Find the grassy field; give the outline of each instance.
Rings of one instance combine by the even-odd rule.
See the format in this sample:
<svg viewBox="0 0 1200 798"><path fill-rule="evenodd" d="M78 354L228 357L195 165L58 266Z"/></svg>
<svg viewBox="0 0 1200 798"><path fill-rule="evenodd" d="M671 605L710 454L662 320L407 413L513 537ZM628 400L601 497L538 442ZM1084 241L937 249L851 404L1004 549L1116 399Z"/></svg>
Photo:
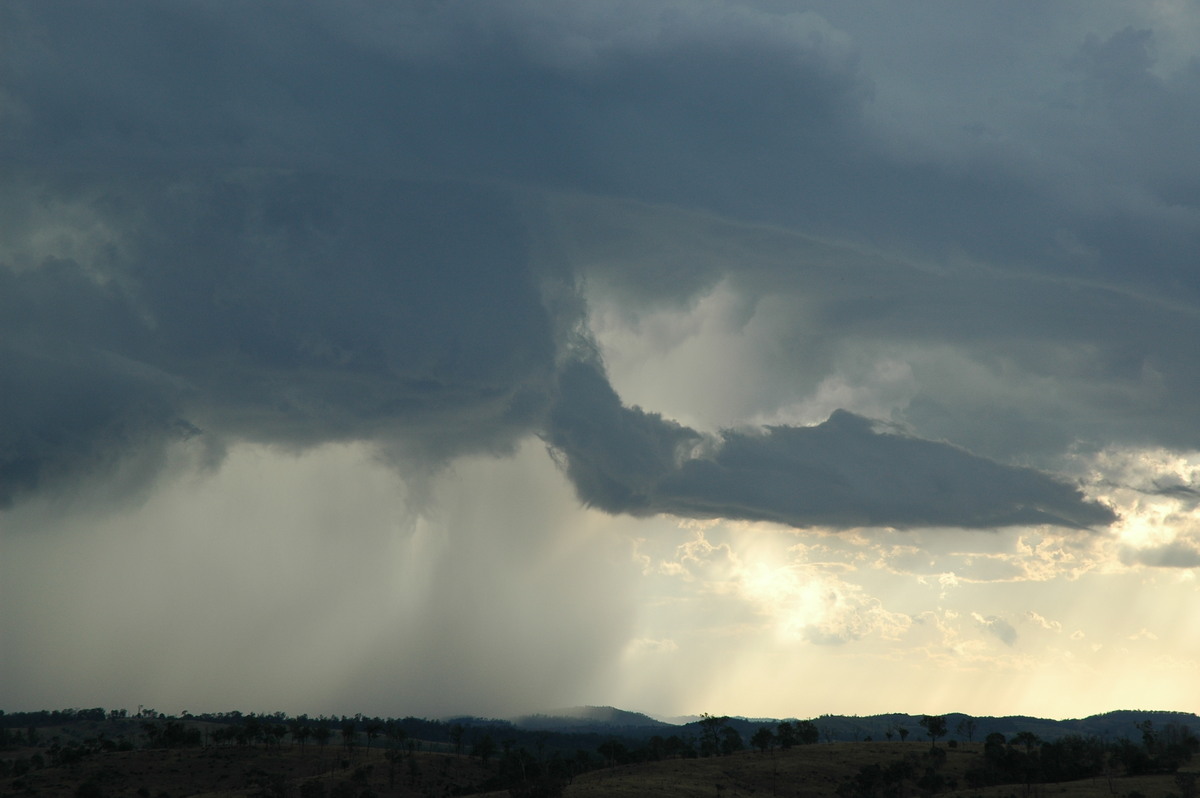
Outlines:
<svg viewBox="0 0 1200 798"><path fill-rule="evenodd" d="M330 798L385 798L446 798L465 795L504 797L509 791L475 792L497 773L495 759L487 765L472 757L426 751L389 757L384 750L358 748L350 754L335 744L323 749L312 745L267 747L242 746L111 752L98 754L71 765L38 768L0 780L0 796L38 796L74 798L180 798L184 796L306 798L305 792ZM580 774L565 789L566 798L665 796L719 798L781 796L792 798L834 798L840 785L854 778L862 766L884 765L908 758L923 768L930 747L927 742L863 742L810 745L765 753L744 751L731 756L700 759L675 759L609 768ZM1031 795L1088 798L1183 796L1174 776L1100 777L1071 783L1027 786L1020 784L966 790L964 773L980 760L981 743L942 748L946 755L938 770L949 784L936 795L954 798L1023 798ZM40 749L30 748L0 753L2 759L34 756ZM907 785L901 795L922 795L913 785Z"/></svg>
<svg viewBox="0 0 1200 798"><path fill-rule="evenodd" d="M756 796L777 796L789 798L823 798L836 796L838 786L854 776L861 767L925 754L929 748L928 742L876 742L872 743L838 743L808 746L767 753L743 752L733 756L707 759L671 760L591 772L577 777L564 793L567 798L632 798L636 796L668 796L672 798ZM1181 793L1172 775L1088 779L1084 781L1045 785L1007 785L967 790L964 775L981 754L983 746L977 742L949 750L940 772L959 786L936 794L953 798L999 798L1035 796L1060 796L1064 798L1109 798L1141 795L1150 798L1164 798ZM915 789L905 795L922 794Z"/></svg>
<svg viewBox="0 0 1200 798"><path fill-rule="evenodd" d="M299 797L302 784L319 782L326 796L357 798L366 790L378 796L457 796L492 777L494 770L473 758L437 753L416 753L393 762L380 750L359 749L349 756L335 745L324 751L311 744L302 750L297 746L265 750L259 747L195 748L172 750L140 750L100 754L71 765L35 769L15 778L0 780L0 796L78 796L85 798L206 796L213 798L240 798L254 796ZM36 753L36 748L0 753L0 759ZM80 793L81 785L91 785L90 792Z"/></svg>

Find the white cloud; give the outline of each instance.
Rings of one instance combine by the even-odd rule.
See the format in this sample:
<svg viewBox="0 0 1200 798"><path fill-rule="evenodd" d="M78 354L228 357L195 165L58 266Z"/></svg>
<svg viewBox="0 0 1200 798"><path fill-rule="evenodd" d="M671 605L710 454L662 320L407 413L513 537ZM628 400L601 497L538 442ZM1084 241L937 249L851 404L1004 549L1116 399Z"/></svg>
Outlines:
<svg viewBox="0 0 1200 798"><path fill-rule="evenodd" d="M1062 632L1063 626L1061 622L1047 618L1034 611L1031 610L1026 612L1026 617L1037 625L1046 630L1058 633Z"/></svg>
<svg viewBox="0 0 1200 798"><path fill-rule="evenodd" d="M1014 627L1007 621L1002 618L991 615L985 617L977 613L972 613L972 617L978 626L997 638L1007 646L1013 646L1017 639L1017 633Z"/></svg>

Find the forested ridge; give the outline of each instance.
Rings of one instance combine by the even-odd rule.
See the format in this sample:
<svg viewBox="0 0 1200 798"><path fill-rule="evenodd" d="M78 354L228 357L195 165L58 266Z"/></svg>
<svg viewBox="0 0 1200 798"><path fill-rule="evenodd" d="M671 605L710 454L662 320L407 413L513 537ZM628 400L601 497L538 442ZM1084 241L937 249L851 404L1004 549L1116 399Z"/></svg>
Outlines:
<svg viewBox="0 0 1200 798"><path fill-rule="evenodd" d="M168 715L145 707L138 710L71 709L0 713L0 795L70 795L85 798L132 795L166 798L203 793L311 798L375 798L382 795L468 795L501 791L516 796L589 794L590 780L610 771L628 774L655 763L735 758L752 782L754 768L771 758L773 793L783 759L799 748L828 746L843 765L832 775L822 776L824 793L847 798L945 794L1019 784L1029 793L1037 785L1103 779L1117 796L1117 781L1140 776L1172 776L1173 796L1194 798L1198 779L1188 766L1200 748L1195 714L1124 711L1065 721L1018 717L996 718L948 715L822 716L806 720L749 719L705 714L692 723L672 724L609 708L581 708L572 714L527 716L516 721L471 717L441 719L228 712ZM158 761L174 762L172 779L154 769Z"/></svg>

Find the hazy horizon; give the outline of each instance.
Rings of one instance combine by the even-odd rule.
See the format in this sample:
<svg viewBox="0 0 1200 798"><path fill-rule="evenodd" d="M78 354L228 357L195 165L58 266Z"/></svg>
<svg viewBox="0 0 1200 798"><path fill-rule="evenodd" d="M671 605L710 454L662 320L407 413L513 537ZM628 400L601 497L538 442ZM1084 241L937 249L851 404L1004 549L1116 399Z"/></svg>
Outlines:
<svg viewBox="0 0 1200 798"><path fill-rule="evenodd" d="M1186 2L1010 4L678 0L476 3L267 2L12 0L0 10L0 708L153 707L163 710L502 717L565 706L611 706L663 717L705 713L778 718L905 711L1074 718L1130 707L1192 712L1200 705L1200 200L1200 12Z"/></svg>
<svg viewBox="0 0 1200 798"><path fill-rule="evenodd" d="M280 716L293 719L334 720L349 718L417 719L443 723L472 721L508 723L518 728L531 729L545 728L567 732L577 726L636 726L635 718L646 718L650 723L681 727L700 722L706 717L720 717L748 722L819 721L832 718L844 720L870 720L900 716L919 720L931 713L904 711L887 711L864 714L829 713L811 716L769 716L734 713L703 713L668 716L658 716L633 709L603 705L580 705L521 712L505 716L482 715L470 713L456 713L440 715L416 715L402 712L391 714L372 713L369 708L359 708L354 712L292 712L280 707L270 711L245 710L237 707L229 707L219 710L165 712L156 707L90 707L85 704L75 707L40 707L36 709L20 709L0 708L7 715L103 710L111 717L113 712L125 712L123 719L135 719L141 717L162 717L174 719L204 719L237 713L243 716ZM960 716L983 720L1001 721L1018 718L1057 723L1097 719L1115 715L1131 714L1138 716L1161 715L1197 717L1197 713L1170 709L1121 708L1072 717L1015 714L981 715L951 711L937 714L949 718ZM550 727L538 726L538 720L575 721L579 724ZM606 717L610 712L618 714L616 718ZM597 717L597 709L603 717ZM957 734L963 731L951 729Z"/></svg>

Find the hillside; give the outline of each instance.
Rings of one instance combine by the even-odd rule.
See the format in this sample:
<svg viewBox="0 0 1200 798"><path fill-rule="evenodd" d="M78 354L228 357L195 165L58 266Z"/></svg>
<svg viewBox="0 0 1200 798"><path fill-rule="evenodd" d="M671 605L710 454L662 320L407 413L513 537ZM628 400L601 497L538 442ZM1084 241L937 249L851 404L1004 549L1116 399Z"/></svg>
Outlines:
<svg viewBox="0 0 1200 798"><path fill-rule="evenodd" d="M1179 779L1195 786L1200 775L1195 769L1173 774L1099 776L1054 784L1051 791L1036 785L1031 793L1022 782L1012 782L982 787L968 787L967 773L983 758L983 745L975 744L946 750L945 762L936 768L928 785L940 785L928 792L919 783L936 759L929 756L929 743L826 743L767 753L744 752L728 757L663 761L599 770L580 775L564 791L565 798L639 798L650 795L678 798L754 796L794 796L798 798L851 798L869 796L933 794L947 798L1005 798L1018 794L1055 795L1064 798L1107 798L1139 795L1149 798L1184 795ZM903 762L913 763L912 775L889 792L882 774L901 771ZM863 770L881 775L878 781L863 777Z"/></svg>
<svg viewBox="0 0 1200 798"><path fill-rule="evenodd" d="M820 798L886 795L883 782L864 781L862 773L904 773L902 794L920 795L922 778L932 794L954 798L1000 798L1014 794L1014 783L967 789L969 771L983 759L982 744L945 748L932 757L928 742L822 743L769 752L745 751L722 757L671 759L595 769L562 781L530 781L526 787L503 783L504 764L498 757L485 764L479 757L413 750L404 752L359 748L349 752L336 746L232 747L107 752L66 765L45 766L0 779L0 795L99 798L118 796L249 798L256 796L328 798L459 796L552 796L558 788L566 798L638 798L649 795L683 798L694 796L798 796ZM1065 798L1181 795L1177 774L1128 775L1112 773L1054 785L1053 794ZM33 748L15 751L18 757L37 756Z"/></svg>
<svg viewBox="0 0 1200 798"><path fill-rule="evenodd" d="M1056 796L1191 796L1199 784L1192 759L1200 744L1185 722L1196 716L1178 713L1116 712L1076 721L1049 721L1032 718L973 718L974 742L960 741L945 733L960 716L945 716L946 728L932 747L918 718L902 715L849 718L826 716L809 721L779 722L711 717L683 726L643 725L648 717L603 707L567 710L571 715L531 716L531 728L504 721L299 717L229 714L175 718L149 712L133 717L97 709L0 715L0 796L68 796L75 798L218 796L265 796L277 798L358 798L493 795L524 797L763 795L858 798L916 794L997 798L1013 794L1013 788L1053 783ZM835 741L835 733L861 736L861 741ZM536 726L576 723L561 732ZM874 729L883 729L882 739L866 739ZM1021 727L1011 734L984 730Z"/></svg>
<svg viewBox="0 0 1200 798"><path fill-rule="evenodd" d="M525 715L512 719L513 725L523 729L562 732L578 732L593 733L620 732L638 735L651 735L673 727L669 724L654 719L645 714L608 707L585 706L557 710L544 714Z"/></svg>

